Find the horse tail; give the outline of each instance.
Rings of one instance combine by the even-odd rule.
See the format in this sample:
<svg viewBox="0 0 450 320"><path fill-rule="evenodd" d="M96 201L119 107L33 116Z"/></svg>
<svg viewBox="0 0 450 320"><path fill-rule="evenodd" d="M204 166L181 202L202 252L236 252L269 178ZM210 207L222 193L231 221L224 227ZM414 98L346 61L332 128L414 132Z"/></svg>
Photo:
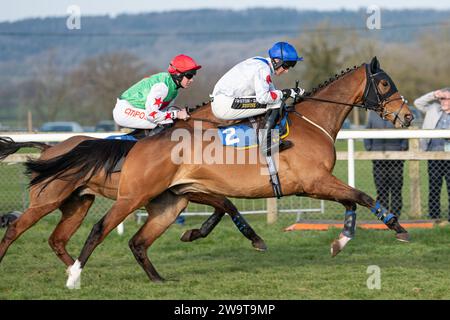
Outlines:
<svg viewBox="0 0 450 320"><path fill-rule="evenodd" d="M44 151L47 149L51 147L52 146L45 143L37 142L15 142L12 138L8 137L0 137L0 161L6 158L7 156L16 152L21 148L28 147L41 149L39 150Z"/></svg>
<svg viewBox="0 0 450 320"><path fill-rule="evenodd" d="M136 141L106 140L87 140L82 142L67 153L61 155L51 159L45 160L35 159L37 160L29 159L25 164L27 174L36 174L30 182L30 187L47 180L43 186L41 191L51 182L57 179L69 181L74 180L83 180L87 182L97 173L103 169L106 173L105 180L112 174L115 167L120 160L125 157L134 145Z"/></svg>

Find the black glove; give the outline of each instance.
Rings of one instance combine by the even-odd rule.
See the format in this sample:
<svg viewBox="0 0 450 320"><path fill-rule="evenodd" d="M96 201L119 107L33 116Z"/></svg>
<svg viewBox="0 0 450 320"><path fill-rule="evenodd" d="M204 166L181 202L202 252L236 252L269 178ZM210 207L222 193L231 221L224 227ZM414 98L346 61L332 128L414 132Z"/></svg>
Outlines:
<svg viewBox="0 0 450 320"><path fill-rule="evenodd" d="M286 89L281 90L283 94L283 95L282 99L285 100L289 98L290 97L294 99L299 96L301 96L304 94L305 90L301 88L297 87L296 88Z"/></svg>

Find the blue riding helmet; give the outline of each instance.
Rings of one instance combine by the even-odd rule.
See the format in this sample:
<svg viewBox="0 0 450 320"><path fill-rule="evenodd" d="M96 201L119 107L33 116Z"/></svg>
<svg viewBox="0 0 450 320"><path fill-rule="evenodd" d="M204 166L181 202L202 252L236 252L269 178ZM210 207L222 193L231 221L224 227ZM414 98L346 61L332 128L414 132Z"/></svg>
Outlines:
<svg viewBox="0 0 450 320"><path fill-rule="evenodd" d="M286 69L291 68L289 67L294 67L297 61L303 61L303 57L299 57L296 50L293 46L286 42L277 42L268 50L269 56L272 60L272 63L275 70L282 66ZM281 60L277 63L275 63L274 59L278 59Z"/></svg>

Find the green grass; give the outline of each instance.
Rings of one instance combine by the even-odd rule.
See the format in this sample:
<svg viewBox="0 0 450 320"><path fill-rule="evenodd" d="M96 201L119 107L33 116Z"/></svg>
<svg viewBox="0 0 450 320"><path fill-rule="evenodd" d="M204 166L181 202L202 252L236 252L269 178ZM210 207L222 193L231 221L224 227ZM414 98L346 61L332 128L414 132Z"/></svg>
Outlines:
<svg viewBox="0 0 450 320"><path fill-rule="evenodd" d="M329 245L340 230L335 229L325 232L282 232L283 223L267 226L262 216L252 216L247 219L265 240L269 250L265 253L255 252L247 240L241 236L227 216L208 238L191 243L183 243L178 240L183 231L200 225L202 218L188 217L186 226L173 225L149 250L149 256L160 274L170 281L161 285L150 283L128 248L127 242L139 227L134 221L128 220L125 227L125 236L120 236L114 231L92 255L82 274L82 289L72 291L65 288L66 275L64 266L51 251L46 240L59 219L56 214L45 218L12 245L0 266L0 300L5 299L381 299L450 299L450 280L448 276L450 232L450 227L437 228L430 230L410 230L412 242L407 244L396 241L391 231L374 231L358 229L356 238L349 243L344 251L335 258L330 258ZM95 220L89 218L69 244L69 251L77 256ZM371 264L381 267L381 290L369 290L365 284L368 278L367 269Z"/></svg>

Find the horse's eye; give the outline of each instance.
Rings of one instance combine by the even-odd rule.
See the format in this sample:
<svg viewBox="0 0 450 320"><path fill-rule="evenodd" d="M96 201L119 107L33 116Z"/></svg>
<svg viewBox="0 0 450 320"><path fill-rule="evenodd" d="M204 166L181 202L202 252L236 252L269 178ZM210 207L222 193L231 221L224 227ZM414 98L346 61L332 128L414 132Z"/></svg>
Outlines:
<svg viewBox="0 0 450 320"><path fill-rule="evenodd" d="M381 84L385 87L386 87L390 84L385 80L381 80Z"/></svg>

